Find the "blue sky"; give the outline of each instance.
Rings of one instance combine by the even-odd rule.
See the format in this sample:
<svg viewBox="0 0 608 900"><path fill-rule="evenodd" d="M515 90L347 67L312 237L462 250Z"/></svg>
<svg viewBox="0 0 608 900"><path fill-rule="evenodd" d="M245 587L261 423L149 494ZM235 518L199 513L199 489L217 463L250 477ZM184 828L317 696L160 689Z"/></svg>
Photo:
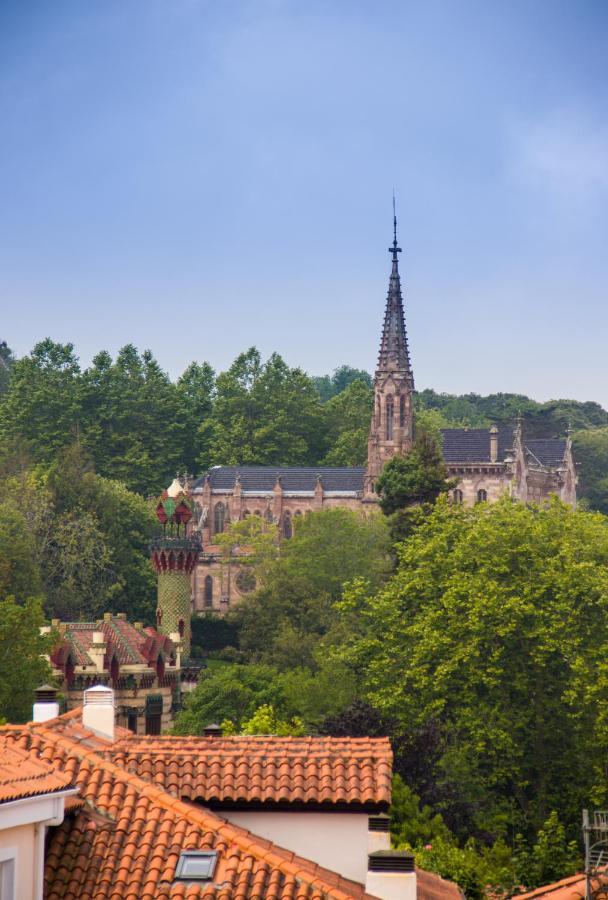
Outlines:
<svg viewBox="0 0 608 900"><path fill-rule="evenodd" d="M74 343L85 366L101 347L114 352L127 341L151 350L174 377L193 359L207 359L219 370L252 343L318 375L344 363L374 369L388 278L392 187L396 189L407 319L417 386L452 392L520 391L541 400L559 396L608 403L608 4L600 0L393 2L389 0L73 0L0 0L0 335L21 355L45 336Z"/></svg>

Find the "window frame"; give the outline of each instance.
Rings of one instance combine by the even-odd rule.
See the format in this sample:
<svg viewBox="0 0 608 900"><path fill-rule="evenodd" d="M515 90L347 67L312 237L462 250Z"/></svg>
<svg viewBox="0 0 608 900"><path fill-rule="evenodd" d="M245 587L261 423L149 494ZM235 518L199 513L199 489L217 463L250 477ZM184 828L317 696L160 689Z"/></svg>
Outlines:
<svg viewBox="0 0 608 900"><path fill-rule="evenodd" d="M218 851L202 851L188 850L181 852L177 864L175 874L175 880L185 882L207 882L212 881L214 876L218 858ZM201 876L184 874L183 870L189 859L197 859L210 859L210 864L208 874Z"/></svg>

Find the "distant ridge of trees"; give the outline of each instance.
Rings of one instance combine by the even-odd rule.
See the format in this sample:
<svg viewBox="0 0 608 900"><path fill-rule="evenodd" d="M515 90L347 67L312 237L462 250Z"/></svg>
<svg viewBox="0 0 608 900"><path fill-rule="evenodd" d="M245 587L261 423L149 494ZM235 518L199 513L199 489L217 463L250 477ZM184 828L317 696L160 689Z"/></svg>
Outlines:
<svg viewBox="0 0 608 900"><path fill-rule="evenodd" d="M132 344L122 348L114 359L105 350L97 354L89 368L82 369L73 345L45 340L37 344L29 355L16 360L6 342L0 343L0 464L8 442L19 446L34 464L52 464L58 453L77 439L98 475L122 482L131 490L147 495L160 491L180 468L196 474L216 464L305 465L364 465L366 458L369 423L372 407L372 378L368 372L344 364L327 375L311 377L301 369L290 367L277 352L264 361L255 346L238 355L227 371L217 374L208 362L190 364L175 382L164 372L150 351L139 352ZM454 395L426 389L416 395L417 413L425 428L480 427L512 423L518 414L523 416L525 434L530 438L557 437L572 428L580 479L579 494L590 507L608 512L608 412L597 403L558 399L541 404L524 395L511 393Z"/></svg>

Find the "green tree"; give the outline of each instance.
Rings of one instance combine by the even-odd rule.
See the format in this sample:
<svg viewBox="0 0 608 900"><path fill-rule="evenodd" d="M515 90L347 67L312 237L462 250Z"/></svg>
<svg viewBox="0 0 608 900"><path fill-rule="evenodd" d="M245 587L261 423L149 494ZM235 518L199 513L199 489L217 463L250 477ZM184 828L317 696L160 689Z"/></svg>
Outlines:
<svg viewBox="0 0 608 900"><path fill-rule="evenodd" d="M0 403L0 425L3 431L26 441L35 461L51 462L58 450L72 442L82 423L80 369L72 344L62 345L46 339L35 346L31 354L16 361L12 366L9 386Z"/></svg>
<svg viewBox="0 0 608 900"><path fill-rule="evenodd" d="M229 665L203 672L195 689L186 696L183 710L177 715L173 729L173 734L201 734L208 724L228 720L232 721L238 730L244 720L251 719L259 707L267 705L272 706L280 717L291 713L286 708L285 698L276 678L277 672L272 667L263 665Z"/></svg>
<svg viewBox="0 0 608 900"><path fill-rule="evenodd" d="M276 713L273 706L269 704L264 704L258 708L250 718L243 721L239 730L231 720L225 720L221 723L224 734L259 735L271 735L283 737L292 736L301 736L306 733L304 724L300 718L294 717L288 720L279 718Z"/></svg>
<svg viewBox="0 0 608 900"><path fill-rule="evenodd" d="M392 801L390 811L390 825L392 842L396 845L414 847L432 842L439 838L449 841L453 840L451 833L445 824L440 814L433 812L429 806L421 803L420 797L413 792L398 774L393 777L392 794Z"/></svg>
<svg viewBox="0 0 608 900"><path fill-rule="evenodd" d="M575 433L573 440L573 450L579 477L578 494L592 508L608 514L608 427L584 431L579 431Z"/></svg>
<svg viewBox="0 0 608 900"><path fill-rule="evenodd" d="M140 355L132 344L121 348L115 362L105 350L96 356L91 367L84 372L82 388L84 427L83 442L94 463L96 471L105 477L124 482L130 489L145 494L155 494L165 487L183 462L186 432L189 418L183 407L183 395L160 368L150 351L145 351Z"/></svg>
<svg viewBox="0 0 608 900"><path fill-rule="evenodd" d="M553 810L538 833L535 843L529 848L521 835L517 836L514 863L517 880L529 890L543 885L550 884L578 871L582 864L581 854L576 841L567 840L565 827L560 821L557 813Z"/></svg>
<svg viewBox="0 0 608 900"><path fill-rule="evenodd" d="M73 583L73 574L66 578L66 573L75 569L81 578L87 577L91 581L80 590L80 602L72 592L69 606L88 618L105 611L126 612L132 620L140 619L150 624L154 622L156 579L149 561L148 547L158 523L152 505L137 494L128 490L122 483L95 475L81 445L73 445L60 455L49 471L47 480L56 524L56 538L71 535L73 530L84 533L92 544L93 552L88 550L82 564L75 555L79 543L67 539L59 555L65 560L60 576L61 589L64 594ZM54 604L55 589L47 584L49 610ZM90 560L96 560L96 566L91 569Z"/></svg>
<svg viewBox="0 0 608 900"><path fill-rule="evenodd" d="M446 494L456 483L448 480L448 472L443 459L438 441L428 433L421 430L417 434L411 450L407 454L394 456L386 464L376 483L376 490L380 497L380 505L382 510L389 518L391 533L395 541L403 540L421 523L432 507L438 496Z"/></svg>
<svg viewBox="0 0 608 900"><path fill-rule="evenodd" d="M13 353L4 340L0 344L0 396L8 390L11 370L15 360Z"/></svg>
<svg viewBox="0 0 608 900"><path fill-rule="evenodd" d="M2 597L0 601L0 716L11 722L23 722L31 720L35 688L48 681L51 675L50 668L45 656L49 651L49 639L40 635L40 629L44 622L40 601L30 598L21 603L17 603L14 597Z"/></svg>
<svg viewBox="0 0 608 900"><path fill-rule="evenodd" d="M42 584L34 536L28 527L28 523L15 498L8 496L3 490L4 498L0 503L0 598L5 598L10 595L21 597L41 594Z"/></svg>
<svg viewBox="0 0 608 900"><path fill-rule="evenodd" d="M212 367L206 362L200 364L193 362L186 369L177 382L177 390L180 403L180 413L184 426L184 439L181 463L189 473L196 473L200 449L198 445L198 432L202 425L212 414L215 391L215 373Z"/></svg>
<svg viewBox="0 0 608 900"><path fill-rule="evenodd" d="M398 548L399 566L393 578L378 593L366 597L354 587L339 606L349 622L357 621L357 631L338 646L334 654L358 674L364 696L383 714L392 717L404 731L437 722L441 735L441 751L430 775L440 784L446 781L458 784L460 798L470 810L467 831L501 834L513 820L528 834L539 828L552 808L567 823L577 823L581 808L593 798L597 804L607 801L603 764L608 743L608 676L600 639L608 624L608 523L601 514L578 512L555 501L547 508L528 507L505 499L491 506L453 507L442 497L420 527ZM450 799L442 807L450 825Z"/></svg>
<svg viewBox="0 0 608 900"><path fill-rule="evenodd" d="M219 375L216 384L217 394L212 416L200 426L199 435L202 451L200 462L203 467L215 464L268 465L303 465L312 463L321 458L325 446L324 423L321 401L310 378L301 369L290 369L276 352L264 363L255 347L238 357L228 371Z"/></svg>
<svg viewBox="0 0 608 900"><path fill-rule="evenodd" d="M323 461L324 466L358 466L365 465L367 458L367 446L373 403L373 394L369 386L361 380L355 380L339 393L328 400L324 407L327 431L327 439L330 449Z"/></svg>
<svg viewBox="0 0 608 900"><path fill-rule="evenodd" d="M317 376L313 378L313 382L323 402L325 402L331 399L347 389L351 384L357 381L361 382L370 390L372 386L372 379L370 375L367 371L359 369L346 365L342 365L334 370L332 375Z"/></svg>
<svg viewBox="0 0 608 900"><path fill-rule="evenodd" d="M369 584L379 586L390 570L388 530L384 518L378 515L367 516L342 508L318 511L296 519L294 535L290 540L282 542L280 555L266 562L265 571L254 570L261 586L252 597L243 601L233 615L240 625L241 648L250 653L253 658L277 665L281 669L314 666L314 657L321 637L329 631L337 618L332 604L341 596L344 583L359 577Z"/></svg>

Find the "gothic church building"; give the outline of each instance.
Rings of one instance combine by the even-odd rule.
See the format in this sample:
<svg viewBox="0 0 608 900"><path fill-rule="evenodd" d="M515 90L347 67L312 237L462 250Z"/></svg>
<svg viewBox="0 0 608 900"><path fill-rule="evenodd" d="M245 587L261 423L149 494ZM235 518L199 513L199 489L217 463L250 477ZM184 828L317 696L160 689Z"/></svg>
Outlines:
<svg viewBox="0 0 608 900"><path fill-rule="evenodd" d="M214 610L224 612L255 586L250 570L237 564L222 568L215 536L230 523L254 514L279 525L283 538L290 539L299 517L308 511L342 507L359 510L378 501L373 486L384 465L393 455L408 453L414 437L413 391L414 380L408 345L400 278L395 220L394 240L390 249L392 263L378 361L374 382L374 406L369 436L366 467L299 467L215 466L192 484L192 493L204 548L193 574L194 611ZM553 494L572 505L576 505L576 476L570 438L526 440L520 420L511 427L480 429L446 429L442 431L443 453L450 477L458 480L451 499L457 503L493 502L505 493L524 502L540 502Z"/></svg>

